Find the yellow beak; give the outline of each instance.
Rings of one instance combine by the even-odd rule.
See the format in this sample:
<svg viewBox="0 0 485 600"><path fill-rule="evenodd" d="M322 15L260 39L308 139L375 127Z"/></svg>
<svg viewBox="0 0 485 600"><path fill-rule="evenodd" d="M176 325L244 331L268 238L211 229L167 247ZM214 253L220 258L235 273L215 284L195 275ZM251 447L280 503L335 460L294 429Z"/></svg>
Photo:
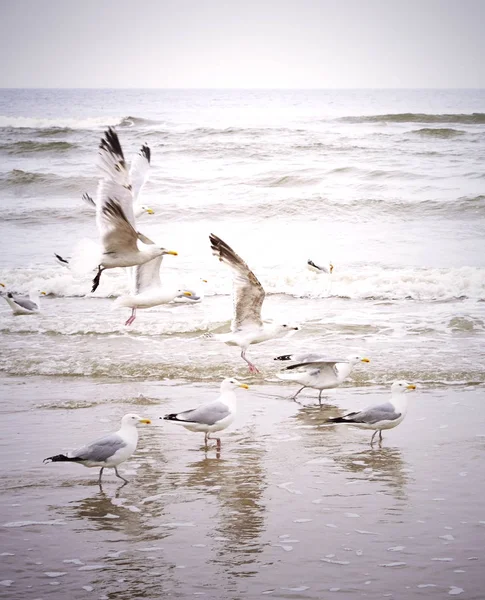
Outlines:
<svg viewBox="0 0 485 600"><path fill-rule="evenodd" d="M249 389L249 386L246 384L241 384L238 386L245 389Z"/></svg>
<svg viewBox="0 0 485 600"><path fill-rule="evenodd" d="M152 420L143 418L139 420L140 423L147 424L151 424L151 421Z"/></svg>
<svg viewBox="0 0 485 600"><path fill-rule="evenodd" d="M5 288L6 287L5 284L1 283L0 282L0 286L4 287Z"/></svg>
<svg viewBox="0 0 485 600"><path fill-rule="evenodd" d="M412 384L409 384L407 387L407 389L414 390L416 389L416 385Z"/></svg>
<svg viewBox="0 0 485 600"><path fill-rule="evenodd" d="M146 214L147 213L151 215L155 214L154 210L150 208L147 208L146 210Z"/></svg>
<svg viewBox="0 0 485 600"><path fill-rule="evenodd" d="M362 358L361 361L362 362L366 363L370 363L370 359L366 358Z"/></svg>
<svg viewBox="0 0 485 600"><path fill-rule="evenodd" d="M166 251L166 254L176 256L178 256L178 253L175 251L173 251L169 250L171 251Z"/></svg>
<svg viewBox="0 0 485 600"><path fill-rule="evenodd" d="M202 282L207 283L209 282L205 279L201 279Z"/></svg>
<svg viewBox="0 0 485 600"><path fill-rule="evenodd" d="M331 275L332 273L334 269L334 268L333 264L331 264L329 265L330 273Z"/></svg>
<svg viewBox="0 0 485 600"><path fill-rule="evenodd" d="M183 295L190 297L192 296L192 293L187 291L186 291L182 293L184 294Z"/></svg>
<svg viewBox="0 0 485 600"><path fill-rule="evenodd" d="M45 291L41 291L41 295L47 295Z"/></svg>

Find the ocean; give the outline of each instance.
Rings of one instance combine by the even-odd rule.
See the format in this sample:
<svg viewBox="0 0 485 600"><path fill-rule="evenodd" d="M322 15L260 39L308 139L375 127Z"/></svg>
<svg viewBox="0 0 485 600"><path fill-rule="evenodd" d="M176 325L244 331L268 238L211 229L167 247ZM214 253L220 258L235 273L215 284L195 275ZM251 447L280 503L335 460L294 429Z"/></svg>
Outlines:
<svg viewBox="0 0 485 600"><path fill-rule="evenodd" d="M483 461L485 360L485 90L5 90L0 90L0 281L13 293L45 290L39 315L13 316L5 301L0 304L2 415L2 492L4 549L1 578L8 598L126 598L189 597L198 594L213 598L328 598L343 590L349 597L442 598L444 593L479 599L483 585L483 514L476 475ZM132 311L114 307L113 300L128 291L128 280L121 269L104 273L98 290L91 295L91 276L78 276L56 262L54 252L70 258L86 239L97 240L94 214L80 197L97 189L97 146L108 125L115 128L129 162L144 142L151 148L152 168L141 198L156 214L139 217L138 229L179 255L164 257L161 280L201 291L204 300L140 310L132 327L123 325ZM115 428L125 411L154 418L216 397L221 378L235 375L251 387L238 395L242 415L223 437L222 456L200 450L201 437L161 422L143 431L135 459L121 467L137 482L118 493L114 480L97 489L94 471L71 465L42 465L40 460ZM295 334L249 348L248 356L261 371L260 376L250 376L236 349L205 338L204 333L228 331L232 315L231 272L210 253L209 233L222 237L248 264L267 291L262 317L299 325ZM304 390L302 407L287 398L298 386L277 380L277 355L314 350L335 358L357 352L369 358L340 389L329 391L324 410L315 403L318 391ZM405 423L385 435L382 448L369 448L369 433L324 426L325 418L385 398L396 378L417 384ZM308 271L307 260L335 266L331 276Z"/></svg>

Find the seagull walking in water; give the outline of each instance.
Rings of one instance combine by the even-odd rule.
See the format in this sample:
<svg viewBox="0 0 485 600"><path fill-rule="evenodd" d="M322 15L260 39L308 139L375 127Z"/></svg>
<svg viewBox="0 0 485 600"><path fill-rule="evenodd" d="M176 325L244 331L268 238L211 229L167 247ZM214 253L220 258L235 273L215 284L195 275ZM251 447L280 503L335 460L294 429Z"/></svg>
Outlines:
<svg viewBox="0 0 485 600"><path fill-rule="evenodd" d="M369 363L370 359L357 355L350 355L343 359L327 359L317 355L310 354L306 355L285 355L277 357L273 360L297 360L296 364L290 365L276 375L283 380L294 381L302 386L292 398L296 401L296 398L301 391L307 387L313 388L319 390L319 403L321 406L321 397L323 389L329 389L337 387L343 383L349 376L354 366L359 362Z"/></svg>
<svg viewBox="0 0 485 600"><path fill-rule="evenodd" d="M205 434L205 447L207 448L208 441L211 433L217 432L226 429L234 420L236 413L236 395L234 391L237 387L248 389L248 385L240 383L236 378L227 378L222 381L220 389L220 395L218 399L203 405L195 409L165 415L163 419L175 422L187 429L194 432L201 432ZM221 439L216 437L217 449L221 447Z"/></svg>
<svg viewBox="0 0 485 600"><path fill-rule="evenodd" d="M138 435L137 426L140 424L151 424L150 420L131 413L125 415L121 421L121 426L119 430L101 438L77 450L63 454L52 456L47 458L42 462L75 462L81 464L86 467L101 467L97 484L101 484L103 470L106 468L113 468L117 477L128 483L128 481L118 473L117 466L131 457L136 449L138 441Z"/></svg>
<svg viewBox="0 0 485 600"><path fill-rule="evenodd" d="M362 411L349 413L341 417L329 419L329 423L339 424L344 423L360 428L374 430L370 443L373 444L375 436L379 433L379 441L382 441L382 430L394 428L404 420L407 412L407 400L405 392L408 390L415 390L416 386L405 381L395 381L391 387L391 397L387 402L372 406Z"/></svg>
<svg viewBox="0 0 485 600"><path fill-rule="evenodd" d="M29 315L38 313L40 309L39 295L46 295L45 291L33 290L29 292L29 297L15 295L8 291L6 295L2 295L11 308L14 315ZM0 283L1 287L5 288L5 284Z"/></svg>
<svg viewBox="0 0 485 600"><path fill-rule="evenodd" d="M224 334L210 334L209 338L221 341L229 345L239 346L241 350L241 358L247 363L251 373L259 373L259 369L245 356L249 345L264 342L271 339L285 335L292 330L298 330L298 327L292 327L286 324L268 323L263 323L261 316L261 310L265 296L265 292L261 284L247 265L225 242L215 235L211 233L210 238L212 253L233 270L233 297L234 313L231 325L231 332Z"/></svg>
<svg viewBox="0 0 485 600"><path fill-rule="evenodd" d="M101 275L104 270L119 267L129 267L143 264L153 259L168 253L174 254L162 247L158 247L142 234L136 231L135 221L133 209L133 189L121 146L117 135L110 127L101 141L99 151L99 166L102 176L98 186L96 208L96 221L102 244L102 254L98 266L98 270L93 282L92 293L96 290L99 284ZM142 249L138 248L138 240L143 242Z"/></svg>

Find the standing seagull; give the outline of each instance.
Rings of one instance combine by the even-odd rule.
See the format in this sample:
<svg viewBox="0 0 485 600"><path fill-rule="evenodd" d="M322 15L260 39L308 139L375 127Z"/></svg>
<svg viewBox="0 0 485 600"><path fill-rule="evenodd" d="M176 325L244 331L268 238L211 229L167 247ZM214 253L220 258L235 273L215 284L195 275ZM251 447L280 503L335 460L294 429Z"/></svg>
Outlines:
<svg viewBox="0 0 485 600"><path fill-rule="evenodd" d="M3 296L11 308L14 315L29 315L38 313L40 308L39 295L47 295L44 291L33 290L29 292L29 297L15 296L11 293L7 292L6 296ZM0 283L1 288L6 286L2 283Z"/></svg>
<svg viewBox="0 0 485 600"><path fill-rule="evenodd" d="M318 399L321 406L321 397L323 389L329 389L337 387L349 376L354 366L359 362L369 363L370 359L356 355L350 355L345 359L336 359L332 360L323 358L316 355L285 355L274 358L274 360L298 360L297 364L291 365L287 367L276 376L283 380L295 381L303 386L296 393L292 398L296 401L297 396L304 388L309 387L320 390Z"/></svg>
<svg viewBox="0 0 485 600"><path fill-rule="evenodd" d="M233 422L236 412L236 396L234 389L237 387L248 389L247 384L242 384L234 378L227 378L222 381L220 388L221 393L218 399L203 405L195 409L188 410L180 413L174 413L165 415L162 419L173 421L180 424L185 428L194 432L203 432L205 435L205 446L207 449L207 444L211 433L225 429ZM221 439L216 437L217 449L221 447Z"/></svg>
<svg viewBox="0 0 485 600"><path fill-rule="evenodd" d="M102 249L102 255L98 267L98 271L93 281L92 293L96 290L99 284L102 272L106 269L141 265L159 256L174 252L158 247L152 243L144 236L136 231L133 207L133 189L121 146L117 134L110 127L102 139L99 148L99 168L103 176L98 184L96 208L96 222L101 237ZM138 240L150 242L140 250L137 244Z"/></svg>
<svg viewBox="0 0 485 600"><path fill-rule="evenodd" d="M362 411L349 413L341 417L329 419L329 423L344 423L353 425L360 428L375 430L371 439L371 445L373 444L374 438L379 431L379 441L382 441L382 430L394 428L404 420L407 410L407 399L404 393L408 390L415 390L416 386L405 381L395 381L391 387L391 399L382 404L372 406Z"/></svg>
<svg viewBox="0 0 485 600"><path fill-rule="evenodd" d="M118 473L117 466L132 456L136 449L138 440L138 436L137 425L141 423L150 424L150 420L131 413L125 415L121 421L121 426L119 430L103 437L77 450L64 454L57 455L46 458L43 462L76 462L86 467L101 467L97 484L101 484L102 475L104 468L114 468L117 477L128 483L128 481Z"/></svg>
<svg viewBox="0 0 485 600"><path fill-rule="evenodd" d="M298 327L291 327L286 324L273 324L263 323L261 316L261 309L265 296L265 292L261 284L245 262L223 241L215 235L211 233L210 238L212 253L233 270L233 295L234 315L232 320L230 333L211 335L210 337L230 345L235 345L241 347L241 356L248 365L251 373L260 373L255 365L246 358L246 351L249 345L263 342L286 334L291 330L298 330Z"/></svg>

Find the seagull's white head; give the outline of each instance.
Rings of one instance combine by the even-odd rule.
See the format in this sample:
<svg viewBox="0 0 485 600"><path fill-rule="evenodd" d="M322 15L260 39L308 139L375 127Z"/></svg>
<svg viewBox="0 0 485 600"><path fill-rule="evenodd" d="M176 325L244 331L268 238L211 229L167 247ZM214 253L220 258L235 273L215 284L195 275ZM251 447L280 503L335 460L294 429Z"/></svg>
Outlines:
<svg viewBox="0 0 485 600"><path fill-rule="evenodd" d="M348 356L346 360L352 365L354 365L360 362L369 363L370 359L367 358L360 355L357 355L353 354Z"/></svg>
<svg viewBox="0 0 485 600"><path fill-rule="evenodd" d="M288 324L274 323L269 326L275 338L276 337L282 337L292 332L298 331L299 327L295 325Z"/></svg>
<svg viewBox="0 0 485 600"><path fill-rule="evenodd" d="M226 378L222 381L221 386L221 391L233 389L237 387L243 388L245 389L249 389L248 385L240 382L235 378Z"/></svg>
<svg viewBox="0 0 485 600"><path fill-rule="evenodd" d="M121 420L122 427L135 427L140 424L151 424L150 420L133 413L125 414Z"/></svg>
<svg viewBox="0 0 485 600"><path fill-rule="evenodd" d="M408 390L414 390L416 389L416 385L412 384L410 384L406 381L402 380L399 380L394 382L391 386L391 392L394 394L398 394L406 392Z"/></svg>

